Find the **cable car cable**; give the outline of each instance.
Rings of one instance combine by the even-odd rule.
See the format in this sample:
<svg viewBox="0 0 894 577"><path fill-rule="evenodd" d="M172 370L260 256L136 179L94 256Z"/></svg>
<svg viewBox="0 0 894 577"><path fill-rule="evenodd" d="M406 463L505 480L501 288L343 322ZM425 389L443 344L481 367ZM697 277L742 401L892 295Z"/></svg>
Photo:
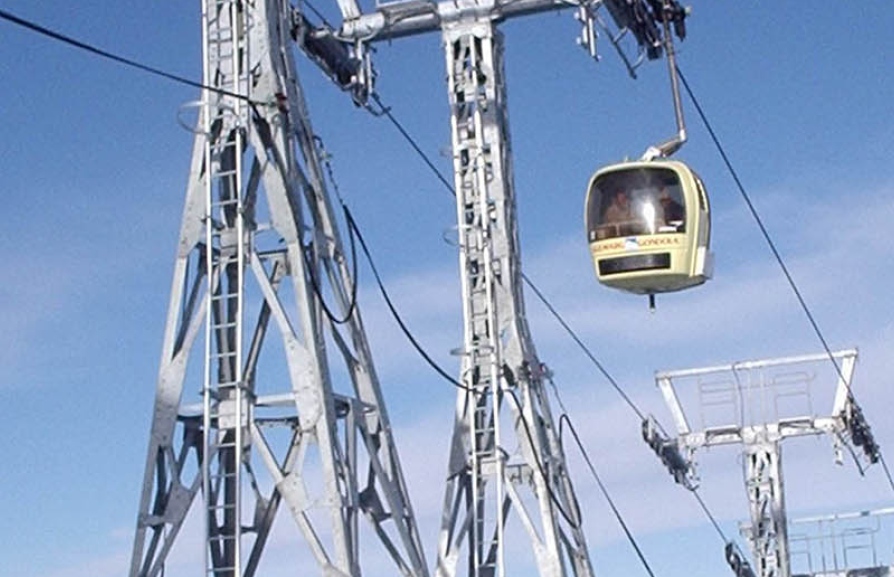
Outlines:
<svg viewBox="0 0 894 577"><path fill-rule="evenodd" d="M563 413L559 420L560 432L560 440L562 436L562 431L563 421L568 423L569 429L589 469L599 488L624 532L628 540L648 573L652 577L656 577L637 542L603 483L580 439L574 426L567 414Z"/></svg>
<svg viewBox="0 0 894 577"><path fill-rule="evenodd" d="M369 249L356 222L345 205L345 214L352 234L356 234L361 247L374 274L376 281L389 309L402 330L413 346L433 369L454 386L467 391L470 390L440 367L422 347L409 330L390 298L374 263ZM650 577L656 577L636 540L597 472L567 413L563 412L560 418L560 444L562 435L562 422L567 422L581 453L584 457L603 495L624 532ZM579 503L575 500L572 504L576 511L575 518L569 514L553 490L545 468L538 455L534 454L533 457L550 498L563 518L573 527L577 529L581 528ZM516 405L528 442L533 446L533 438L528 421L522 413L521 403L513 390L507 390L509 396Z"/></svg>
<svg viewBox="0 0 894 577"><path fill-rule="evenodd" d="M705 503L697 489L690 489L705 514L722 540L726 543L730 543L718 522Z"/></svg>
<svg viewBox="0 0 894 577"><path fill-rule="evenodd" d="M831 349L783 259L743 185L739 177L698 101L692 91L682 71L677 67L677 73L721 157L727 169L734 181L740 193L776 260L816 334L829 357L841 376L841 371L833 357Z"/></svg>
<svg viewBox="0 0 894 577"><path fill-rule="evenodd" d="M598 360L557 311L546 297L525 274L521 273L523 279L568 333L585 354L594 364L641 420L645 418L644 414L623 390L617 382ZM455 196L455 190L433 164L426 154L392 114L390 108L383 105L378 94L372 95L376 101L387 113L385 114L425 163L445 186L451 195ZM720 529L715 519L695 489L689 489L695 496L710 521L718 531L725 543L729 543ZM456 386L462 386L457 381L445 373L439 367L435 369ZM361 246L365 249L364 244L361 238ZM379 290L384 290L381 284Z"/></svg>
<svg viewBox="0 0 894 577"><path fill-rule="evenodd" d="M565 330L572 339L597 368L616 391L642 421L647 417L624 391L613 377L605 368L562 317L545 296L534 284L523 271L521 274L522 278L557 321Z"/></svg>
<svg viewBox="0 0 894 577"><path fill-rule="evenodd" d="M676 71L688 95L730 174L780 268L816 335L834 367L839 377L843 382L847 382L838 363L835 359L831 349L821 329L776 246L732 164L725 150L688 82L678 65ZM875 445L875 451L881 464L890 487L894 490L894 479L881 454L880 446ZM856 407L857 403L852 390L848 385L847 392L848 400Z"/></svg>
<svg viewBox="0 0 894 577"><path fill-rule="evenodd" d="M456 196L454 187L433 163L412 137L395 117L391 112L391 108L385 105L377 92L372 92L371 97L381 109L381 114L388 118L414 150L416 151L423 161L442 183L452 196Z"/></svg>

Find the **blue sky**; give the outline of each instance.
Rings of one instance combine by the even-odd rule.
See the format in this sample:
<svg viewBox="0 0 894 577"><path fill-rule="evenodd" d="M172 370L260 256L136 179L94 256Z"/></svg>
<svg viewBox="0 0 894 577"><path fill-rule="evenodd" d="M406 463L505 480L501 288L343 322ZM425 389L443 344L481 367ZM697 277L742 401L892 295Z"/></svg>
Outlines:
<svg viewBox="0 0 894 577"><path fill-rule="evenodd" d="M0 484L0 574L30 577L103 577L122 574L127 566L142 479L157 367L192 138L177 122L179 107L198 98L197 91L121 67L1 22L4 48L0 64L0 151L5 185L0 267L0 432L6 440ZM894 5L884 1L826 2L808 3L694 2L687 40L679 45L679 62L833 348L860 348L854 388L886 456L894 440L894 425L889 418L894 311L888 292L894 278L889 222L894 221L894 178L887 168L894 143L894 85L889 77ZM591 172L603 165L635 155L674 132L665 63L646 64L633 82L605 41L598 65L573 43L578 28L568 11L506 22L506 72L524 268L635 401L669 426L670 420L653 380L653 372L822 351L691 105L686 102L690 141L678 155L698 170L712 194L716 278L702 288L661 298L653 314L642 299L605 290L595 282L583 232L583 192ZM418 338L446 368L457 366L447 352L459 344L461 324L455 249L442 240L455 221L452 199L387 120L359 111L312 66L302 61L300 71L315 128L332 154L338 186L360 224L393 297ZM637 419L531 294L527 308L539 356L547 363L601 473L659 577L726 575L719 540L692 498L673 483L639 437ZM364 269L360 301L430 560L434 557L455 391L426 367L396 329ZM201 78L199 3L124 1L103 5L4 1L1 8L106 49L189 78ZM443 54L437 34L377 46L380 97L447 175L448 115ZM792 516L889 504L893 493L877 467L861 479L851 463L835 468L827 440L792 443L785 451L789 511ZM597 574L644 574L581 462L573 467ZM703 497L730 537L747 512L737 451L719 448L701 458ZM290 556L287 535L268 554ZM182 550L175 559L187 568L195 553Z"/></svg>

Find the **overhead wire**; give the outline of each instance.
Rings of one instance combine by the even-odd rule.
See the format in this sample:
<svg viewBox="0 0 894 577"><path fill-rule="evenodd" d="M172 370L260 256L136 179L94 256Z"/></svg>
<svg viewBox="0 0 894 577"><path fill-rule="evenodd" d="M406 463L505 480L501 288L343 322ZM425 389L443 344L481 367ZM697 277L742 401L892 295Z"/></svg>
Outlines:
<svg viewBox="0 0 894 577"><path fill-rule="evenodd" d="M370 250L357 224L350 211L345 206L345 217L350 230L356 235L362 250L367 259L381 294L390 312L402 331L416 351L420 354L430 367L454 386L461 389L467 390L466 386L454 378L438 365L436 361L428 354L409 329L393 302L376 267Z"/></svg>
<svg viewBox="0 0 894 577"><path fill-rule="evenodd" d="M762 219L745 189L726 152L681 70L677 65L675 69L690 99L697 111L702 122L709 134L736 186L760 230L762 235L784 275L821 344L838 371L840 376L840 369L834 359L832 351L814 316L783 259Z"/></svg>
<svg viewBox="0 0 894 577"><path fill-rule="evenodd" d="M0 18L44 36L101 57L177 83L246 101L254 105L260 104L243 95L208 85L120 56L35 23L0 8ZM813 329L840 375L841 371L817 322L755 208L715 133L682 72L677 65L676 70L682 83L737 186ZM467 390L465 386L441 369L413 336L391 299L373 262L370 251L353 217L345 206L345 214L349 227L357 237L370 265L382 295L392 315L413 346L432 368L455 386ZM633 411L642 419L644 415L611 375L586 346L528 276L522 273L522 278ZM381 109L381 113L386 116L451 194L455 196L455 189L428 157L377 94L373 92L372 96ZM560 427L563 420L567 423L592 472L629 539L633 538L609 496L581 442L566 411L560 418ZM696 490L690 490L722 539L729 543L716 520ZM894 480L883 455L879 451L879 458L890 485L894 490ZM650 575L654 575L634 541L633 545ZM852 390L847 392L853 398Z"/></svg>
<svg viewBox="0 0 894 577"><path fill-rule="evenodd" d="M565 330L570 337L612 386L619 395L641 420L646 419L646 416L625 392L614 378L603 365L595 356L545 296L523 271L521 274L523 280L532 290L535 295Z"/></svg>
<svg viewBox="0 0 894 577"><path fill-rule="evenodd" d="M456 193L453 186L434 164L414 139L392 113L390 108L383 103L378 93L373 92L371 96L380 108L382 114L384 114L421 158L426 165L435 175L451 195L455 197Z"/></svg>
<svg viewBox="0 0 894 577"><path fill-rule="evenodd" d="M602 494L636 553L641 563L651 577L656 577L643 552L614 502L588 454L567 412L563 412L559 419L560 429L560 439L563 422L567 422L572 435L586 463Z"/></svg>
<svg viewBox="0 0 894 577"><path fill-rule="evenodd" d="M645 416L598 360L561 317L545 296L527 276L522 273L522 278L560 322L592 361L637 415L641 418ZM585 459L595 480L628 540L651 577L656 577L642 551L598 474L588 453L575 432L574 435L578 443L578 447ZM383 104L379 95L374 93L374 98L385 114L424 162L436 175L454 197L456 193L453 187L441 173L421 148L391 112L391 108ZM548 492L560 513L571 525L576 525L553 494L542 465L535 454L535 459L540 470L541 476L545 479ZM573 430L573 424L566 410L560 418L560 426L563 418L569 423L569 428ZM523 424L530 441L533 443L526 419L522 418ZM435 369L443 375L442 369ZM456 384L455 380L450 377L450 381ZM511 395L517 404L518 399Z"/></svg>
<svg viewBox="0 0 894 577"><path fill-rule="evenodd" d="M262 104L251 100L247 96L204 84L176 74L170 73L161 69L115 54L33 22L4 10L0 8L0 18L14 24L41 35L95 55L144 72L173 81L180 84L213 92L245 101L254 104Z"/></svg>
<svg viewBox="0 0 894 577"><path fill-rule="evenodd" d="M857 404L854 394L838 363L835 359L833 352L815 317L764 223L731 162L721 142L679 66L675 66L675 70L681 81L703 124L722 159L740 194L747 206L772 254L783 273L789 286L797 300L810 325L842 382L847 383L847 397L853 404ZM876 450L889 486L894 490L894 478L884 459L880 447L876 446ZM858 469L863 472L861 465L857 463Z"/></svg>

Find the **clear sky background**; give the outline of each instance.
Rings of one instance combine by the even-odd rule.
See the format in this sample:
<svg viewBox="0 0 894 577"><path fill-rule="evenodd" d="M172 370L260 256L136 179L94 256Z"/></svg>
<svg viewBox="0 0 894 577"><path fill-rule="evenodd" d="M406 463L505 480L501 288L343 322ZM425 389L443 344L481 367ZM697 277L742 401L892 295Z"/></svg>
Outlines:
<svg viewBox="0 0 894 577"><path fill-rule="evenodd" d="M5 442L0 477L0 575L29 577L113 577L127 571L143 473L159 354L193 135L177 123L179 107L198 98L198 91L122 67L0 21L0 155L4 185L0 242L0 431ZM889 167L894 140L892 67L894 4L887 1L747 2L695 0L678 61L833 349L858 347L861 353L853 386L885 455L893 460L894 424L891 420L894 328L892 236L894 177ZM703 175L713 202L715 280L693 291L659 298L657 312L649 313L645 299L612 292L595 282L583 228L583 194L589 176L599 167L640 153L673 134L673 113L664 61L645 65L632 81L605 40L598 65L573 43L579 28L569 11L505 22L506 70L524 269L639 406L672 425L653 380L654 372L822 351L820 345L688 100L689 142L679 154ZM448 351L461 343L457 252L442 239L456 219L451 197L389 122L358 109L305 60L299 69L316 131L329 149L341 193L354 212L395 301L419 340L449 371L457 368ZM530 293L527 308L539 356L548 364L596 465L658 577L728 575L720 539L693 499L673 482L639 436L639 420ZM428 368L398 332L365 268L361 271L361 305L430 563L434 556L455 391ZM118 54L197 80L201 77L199 5L195 2L125 0L105 3L6 1L0 7ZM443 52L438 34L381 44L375 57L381 97L426 153L449 175L449 128ZM878 466L861 479L851 461L835 467L828 439L794 442L784 450L788 508L793 516L889 505L894 495ZM595 569L601 576L645 574L579 458L571 458ZM702 495L728 537L748 515L738 451L718 448L701 457ZM297 574L275 561L304 553L284 536L271 545L267 576ZM168 574L199 574L189 564L200 552L177 551ZM881 561L891 561L891 539L883 543ZM371 564L367 575L392 575Z"/></svg>

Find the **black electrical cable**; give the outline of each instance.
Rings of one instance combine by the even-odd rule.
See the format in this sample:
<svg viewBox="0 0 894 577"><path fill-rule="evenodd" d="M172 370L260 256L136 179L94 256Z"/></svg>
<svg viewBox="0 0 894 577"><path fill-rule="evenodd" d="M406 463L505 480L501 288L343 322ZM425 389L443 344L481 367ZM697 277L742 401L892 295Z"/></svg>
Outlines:
<svg viewBox="0 0 894 577"><path fill-rule="evenodd" d="M254 105L261 104L250 99L246 96L208 85L114 54L24 19L0 8L0 18L42 35L96 55L119 63L178 83L246 101ZM468 389L438 366L411 334L392 302L373 263L369 250L351 214L345 207L347 221L351 230L355 233L368 260L384 299L396 321L411 343L432 368L453 385L464 390ZM581 341L527 276L521 276L570 334L577 344L594 363L632 409L642 418L643 414ZM387 117L435 174L451 194L455 196L455 191L450 183L431 161L392 113L390 107L385 106L378 95L374 93L373 98L381 109L381 113ZM575 431L567 414L563 414L603 493L631 541L632 536L598 476ZM795 286L792 286L828 352L830 350ZM356 298L355 293L348 313L344 320L336 319L329 310L325 312L333 322L346 322L352 313ZM655 576L636 543L632 541L635 549L650 575ZM719 532L719 527L699 496L693 491L708 516ZM894 483L884 459L879 456L893 489ZM565 518L570 519L553 496L552 498ZM681 80L692 98L692 93L681 73ZM784 264L779 260L787 277L793 283ZM314 281L314 290L319 293L319 288ZM774 253L779 257L775 247L771 244ZM542 464L537 461L543 475ZM746 197L749 207L754 208ZM767 232L759 221L762 231ZM352 253L355 252L352 238ZM721 151L725 161L727 156ZM354 290L356 294L356 275ZM738 185L738 178L733 174Z"/></svg>
<svg viewBox="0 0 894 577"><path fill-rule="evenodd" d="M356 250L356 244L354 235L350 233L349 237L351 249L352 267L352 285L349 305L346 311L342 317L337 317L327 304L324 297L320 280L316 272L316 267L314 266L313 257L310 253L310 247L303 248L302 252L308 272L313 290L317 296L325 315L335 324L346 324L352 317L356 307L358 287L358 262ZM348 210L346 206L342 205L346 216L348 215Z"/></svg>
<svg viewBox="0 0 894 577"><path fill-rule="evenodd" d="M250 100L247 96L238 94L225 90L207 85L139 62L101 49L89 44L45 27L15 15L0 8L0 18L7 21L30 30L44 36L101 57L178 83L246 101L252 104L261 104Z"/></svg>
<svg viewBox="0 0 894 577"><path fill-rule="evenodd" d="M551 500L556 506L561 515L574 529L582 529L580 507L576 497L572 504L574 508L575 513L573 518L565 509L562 504L554 492L548 475L543 464L534 450L533 451L534 443L532 433L528 422L523 413L521 403L514 391L508 388L507 392L514 402L516 406L527 437L532 449L532 454Z"/></svg>
<svg viewBox="0 0 894 577"><path fill-rule="evenodd" d="M412 334L393 303L386 289L379 273L374 263L371 253L359 228L350 211L345 206L345 216L350 231L355 234L366 257L381 293L392 315L404 334L416 350L430 366L435 371L454 386L464 390L469 389L455 379L439 366L424 349Z"/></svg>

